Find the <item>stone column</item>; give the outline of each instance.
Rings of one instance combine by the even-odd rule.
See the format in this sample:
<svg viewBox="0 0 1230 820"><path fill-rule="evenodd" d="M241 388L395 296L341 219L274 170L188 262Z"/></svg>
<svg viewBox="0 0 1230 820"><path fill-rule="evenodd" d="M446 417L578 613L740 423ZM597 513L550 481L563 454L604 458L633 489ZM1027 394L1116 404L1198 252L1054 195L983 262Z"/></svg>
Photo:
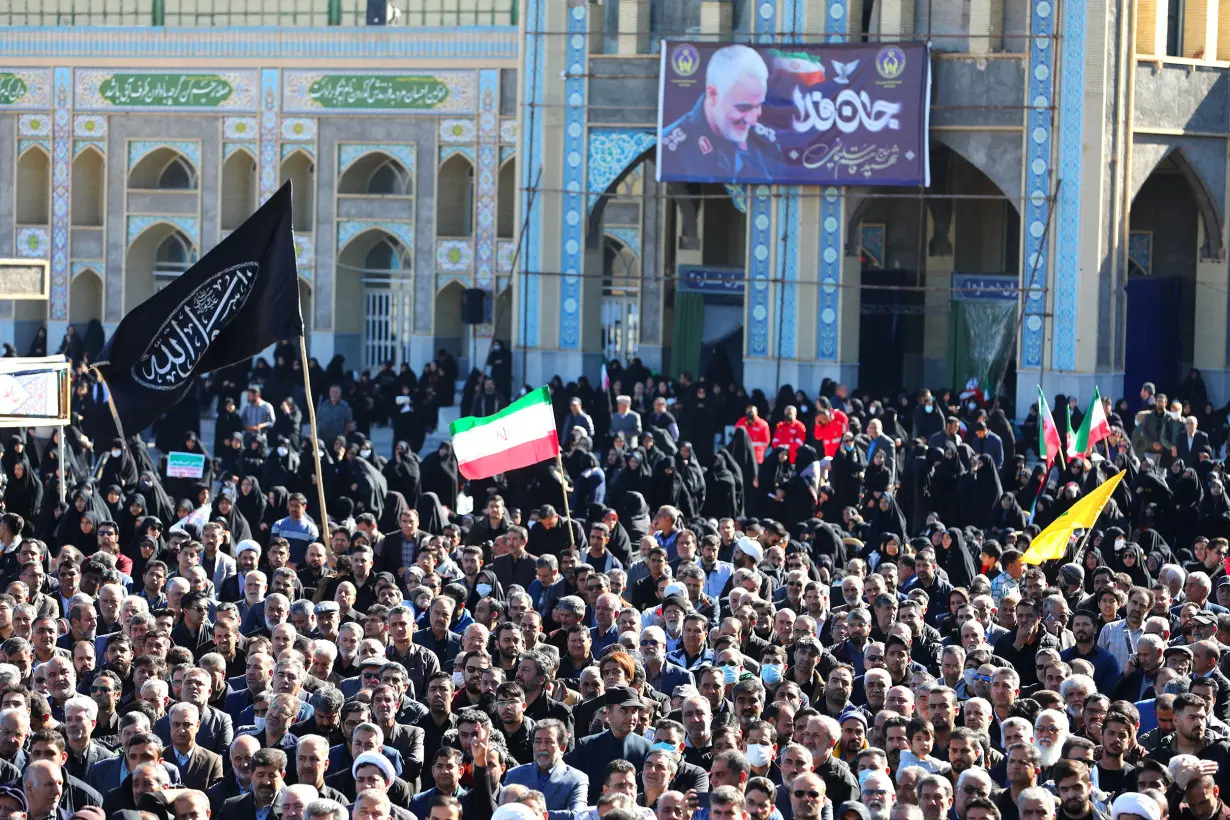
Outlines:
<svg viewBox="0 0 1230 820"><path fill-rule="evenodd" d="M733 5L725 0L703 0L701 4L700 19L700 32L707 37L719 39L729 34L731 30L733 18Z"/></svg>

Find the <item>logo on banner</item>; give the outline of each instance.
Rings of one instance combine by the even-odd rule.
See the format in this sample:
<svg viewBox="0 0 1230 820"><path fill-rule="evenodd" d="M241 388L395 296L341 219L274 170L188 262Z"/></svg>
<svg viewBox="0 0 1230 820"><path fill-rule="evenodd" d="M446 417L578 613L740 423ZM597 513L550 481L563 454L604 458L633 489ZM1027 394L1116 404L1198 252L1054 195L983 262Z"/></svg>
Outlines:
<svg viewBox="0 0 1230 820"><path fill-rule="evenodd" d="M881 49L878 54L875 63L878 72L884 79L894 80L901 76L906 66L906 56L904 51L896 45L889 45Z"/></svg>
<svg viewBox="0 0 1230 820"><path fill-rule="evenodd" d="M693 45L684 43L676 46L672 52L671 59L671 68L681 77L690 77L699 69L700 61L699 53Z"/></svg>

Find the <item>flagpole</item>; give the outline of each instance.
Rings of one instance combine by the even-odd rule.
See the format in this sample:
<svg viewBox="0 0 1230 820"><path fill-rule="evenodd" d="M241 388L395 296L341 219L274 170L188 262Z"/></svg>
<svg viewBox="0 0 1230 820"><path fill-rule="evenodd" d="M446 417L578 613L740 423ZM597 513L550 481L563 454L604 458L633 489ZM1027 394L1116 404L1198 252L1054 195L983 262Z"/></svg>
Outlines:
<svg viewBox="0 0 1230 820"><path fill-rule="evenodd" d="M306 351L306 342L304 334L300 334L299 343L301 358L301 367L305 390L305 402L307 406L309 416L318 498L321 514L320 530L323 543L328 537L328 520L324 488L315 409L309 378L309 363Z"/></svg>
<svg viewBox="0 0 1230 820"><path fill-rule="evenodd" d="M566 477L566 473L563 466L561 452L557 451L557 465L560 471L565 516L570 540L570 547L574 548L576 547L574 531L571 526L572 522L571 517Z"/></svg>

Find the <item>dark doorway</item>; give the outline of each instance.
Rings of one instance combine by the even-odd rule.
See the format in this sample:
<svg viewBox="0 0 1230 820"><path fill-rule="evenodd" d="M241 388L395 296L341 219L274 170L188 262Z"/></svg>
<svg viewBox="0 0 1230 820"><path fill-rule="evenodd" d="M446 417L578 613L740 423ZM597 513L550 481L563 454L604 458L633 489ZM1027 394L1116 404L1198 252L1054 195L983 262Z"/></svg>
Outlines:
<svg viewBox="0 0 1230 820"><path fill-rule="evenodd" d="M1124 383L1126 392L1130 393L1146 381L1153 382L1160 392L1171 393L1178 383L1181 370L1181 348L1180 323L1174 320L1179 314L1182 299L1183 281L1180 277L1139 276L1131 278L1126 285L1127 301L1126 327L1131 330L1126 334Z"/></svg>
<svg viewBox="0 0 1230 820"><path fill-rule="evenodd" d="M916 274L912 271L863 269L860 297L860 314L859 352L860 370L859 387L877 397L894 395L904 384L906 351L920 352L923 344L924 292L916 287Z"/></svg>

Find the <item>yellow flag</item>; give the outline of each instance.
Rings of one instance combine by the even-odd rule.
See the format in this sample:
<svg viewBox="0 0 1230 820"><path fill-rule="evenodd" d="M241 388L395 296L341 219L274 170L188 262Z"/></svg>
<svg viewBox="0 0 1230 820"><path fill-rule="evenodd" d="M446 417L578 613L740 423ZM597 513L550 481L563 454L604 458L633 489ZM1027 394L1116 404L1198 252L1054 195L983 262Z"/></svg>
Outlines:
<svg viewBox="0 0 1230 820"><path fill-rule="evenodd" d="M1078 501L1032 540L1029 548L1023 557L1023 562L1031 564L1039 564L1045 561L1063 558L1075 529L1091 529L1109 498L1124 476L1122 471L1102 484L1091 493Z"/></svg>

